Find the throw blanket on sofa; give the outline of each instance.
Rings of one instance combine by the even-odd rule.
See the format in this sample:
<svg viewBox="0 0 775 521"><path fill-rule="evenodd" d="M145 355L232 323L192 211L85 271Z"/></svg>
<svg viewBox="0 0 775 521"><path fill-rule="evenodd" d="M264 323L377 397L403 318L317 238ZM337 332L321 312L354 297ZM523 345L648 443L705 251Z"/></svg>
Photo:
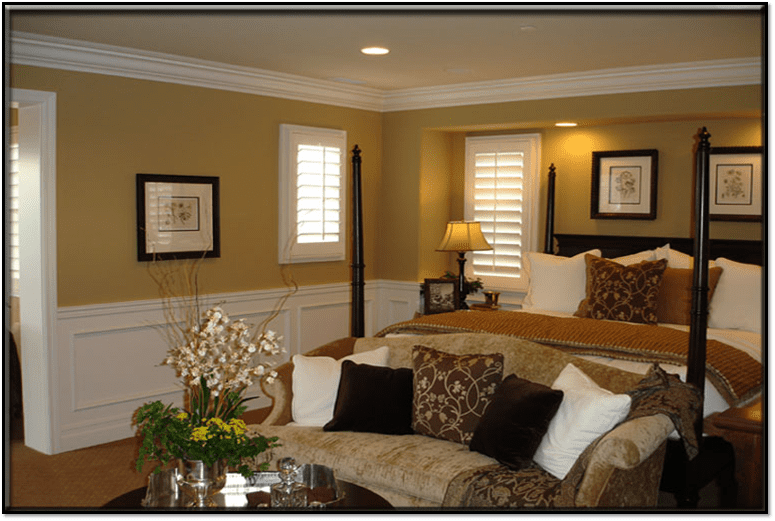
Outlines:
<svg viewBox="0 0 775 521"><path fill-rule="evenodd" d="M606 433L586 447L564 480L559 480L531 461L524 469L515 470L500 464L485 466L460 473L449 483L442 505L446 507L473 508L574 507L578 489L594 449ZM677 376L668 374L655 364L637 387L628 393L632 399L631 411L623 423L641 417L657 414L664 414L670 418L681 437L690 460L698 453L698 444L693 425L700 415L699 401L700 391L694 386L680 381ZM658 469L661 473L661 464Z"/></svg>
<svg viewBox="0 0 775 521"><path fill-rule="evenodd" d="M687 332L664 327L637 325L629 323L570 317L559 317L523 312L518 313L507 311L463 311L422 316L412 320L395 324L384 329L374 336L385 336L389 334L430 334L472 332L500 334L537 342L559 348L575 354L597 355L642 362L686 365L689 341ZM706 375L730 406L742 406L756 398L761 393L762 365L746 353L715 340L707 340Z"/></svg>

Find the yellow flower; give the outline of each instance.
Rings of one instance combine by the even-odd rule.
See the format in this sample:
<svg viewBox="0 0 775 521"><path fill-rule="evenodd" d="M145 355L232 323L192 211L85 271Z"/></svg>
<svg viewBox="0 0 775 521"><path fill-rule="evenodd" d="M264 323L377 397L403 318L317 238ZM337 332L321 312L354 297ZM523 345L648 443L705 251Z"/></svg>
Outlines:
<svg viewBox="0 0 775 521"><path fill-rule="evenodd" d="M245 422L240 419L233 419L229 422L234 432L237 436L241 436L245 433L247 428Z"/></svg>
<svg viewBox="0 0 775 521"><path fill-rule="evenodd" d="M185 420L188 418L188 414L184 411L181 411L180 413L176 415L176 419L181 420Z"/></svg>
<svg viewBox="0 0 775 521"><path fill-rule="evenodd" d="M191 436L191 440L196 441L205 441L209 438L208 434L208 430L206 426L201 426L193 429Z"/></svg>

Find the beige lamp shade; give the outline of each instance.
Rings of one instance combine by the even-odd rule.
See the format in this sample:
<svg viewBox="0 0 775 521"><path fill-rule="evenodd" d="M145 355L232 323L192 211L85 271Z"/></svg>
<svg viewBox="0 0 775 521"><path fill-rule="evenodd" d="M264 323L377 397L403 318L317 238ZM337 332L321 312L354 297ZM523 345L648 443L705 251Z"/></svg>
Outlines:
<svg viewBox="0 0 775 521"><path fill-rule="evenodd" d="M447 224L444 236L436 251L455 252L475 251L484 250L491 250L492 248L485 238L481 230L481 225L479 222L457 221L452 221Z"/></svg>

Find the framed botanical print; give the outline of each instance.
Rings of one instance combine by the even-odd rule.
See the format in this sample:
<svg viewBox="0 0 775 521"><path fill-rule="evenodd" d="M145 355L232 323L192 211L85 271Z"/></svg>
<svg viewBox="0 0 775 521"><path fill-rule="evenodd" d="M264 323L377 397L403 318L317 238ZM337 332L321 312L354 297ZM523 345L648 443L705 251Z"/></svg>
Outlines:
<svg viewBox="0 0 775 521"><path fill-rule="evenodd" d="M762 221L762 147L752 146L750 147L712 147L710 151L709 166L710 177L709 182L709 216L711 220L722 221Z"/></svg>
<svg viewBox="0 0 775 521"><path fill-rule="evenodd" d="M146 174L136 174L137 233L138 253L138 261L163 260L206 257L220 257L219 202L219 177Z"/></svg>
<svg viewBox="0 0 775 521"><path fill-rule="evenodd" d="M459 298L458 279L425 279L423 287L424 307L424 314L428 315L433 314L457 311L459 304Z"/></svg>
<svg viewBox="0 0 775 521"><path fill-rule="evenodd" d="M657 187L658 151L653 149L643 150L592 152L591 213L591 219L637 219L652 220L656 219L657 203Z"/></svg>

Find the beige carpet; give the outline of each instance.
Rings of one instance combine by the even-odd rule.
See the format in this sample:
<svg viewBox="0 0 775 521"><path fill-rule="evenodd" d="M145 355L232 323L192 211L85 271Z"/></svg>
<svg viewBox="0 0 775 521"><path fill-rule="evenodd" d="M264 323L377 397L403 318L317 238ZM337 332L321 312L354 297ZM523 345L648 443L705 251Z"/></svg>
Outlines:
<svg viewBox="0 0 775 521"><path fill-rule="evenodd" d="M22 440L11 441L10 468L10 508L81 508L100 507L115 497L145 485L152 466L147 465L142 474L135 471L134 464L138 448L137 439L132 438L79 450L48 456L23 445Z"/></svg>
<svg viewBox="0 0 775 521"><path fill-rule="evenodd" d="M147 477L154 465L146 464L142 473L137 473L134 467L139 447L139 438L130 438L110 443L49 456L25 446L21 439L12 439L6 450L5 508L11 513L15 509L81 509L98 508L118 496L147 484ZM248 411L243 417L247 423L256 423L265 417L267 410Z"/></svg>

